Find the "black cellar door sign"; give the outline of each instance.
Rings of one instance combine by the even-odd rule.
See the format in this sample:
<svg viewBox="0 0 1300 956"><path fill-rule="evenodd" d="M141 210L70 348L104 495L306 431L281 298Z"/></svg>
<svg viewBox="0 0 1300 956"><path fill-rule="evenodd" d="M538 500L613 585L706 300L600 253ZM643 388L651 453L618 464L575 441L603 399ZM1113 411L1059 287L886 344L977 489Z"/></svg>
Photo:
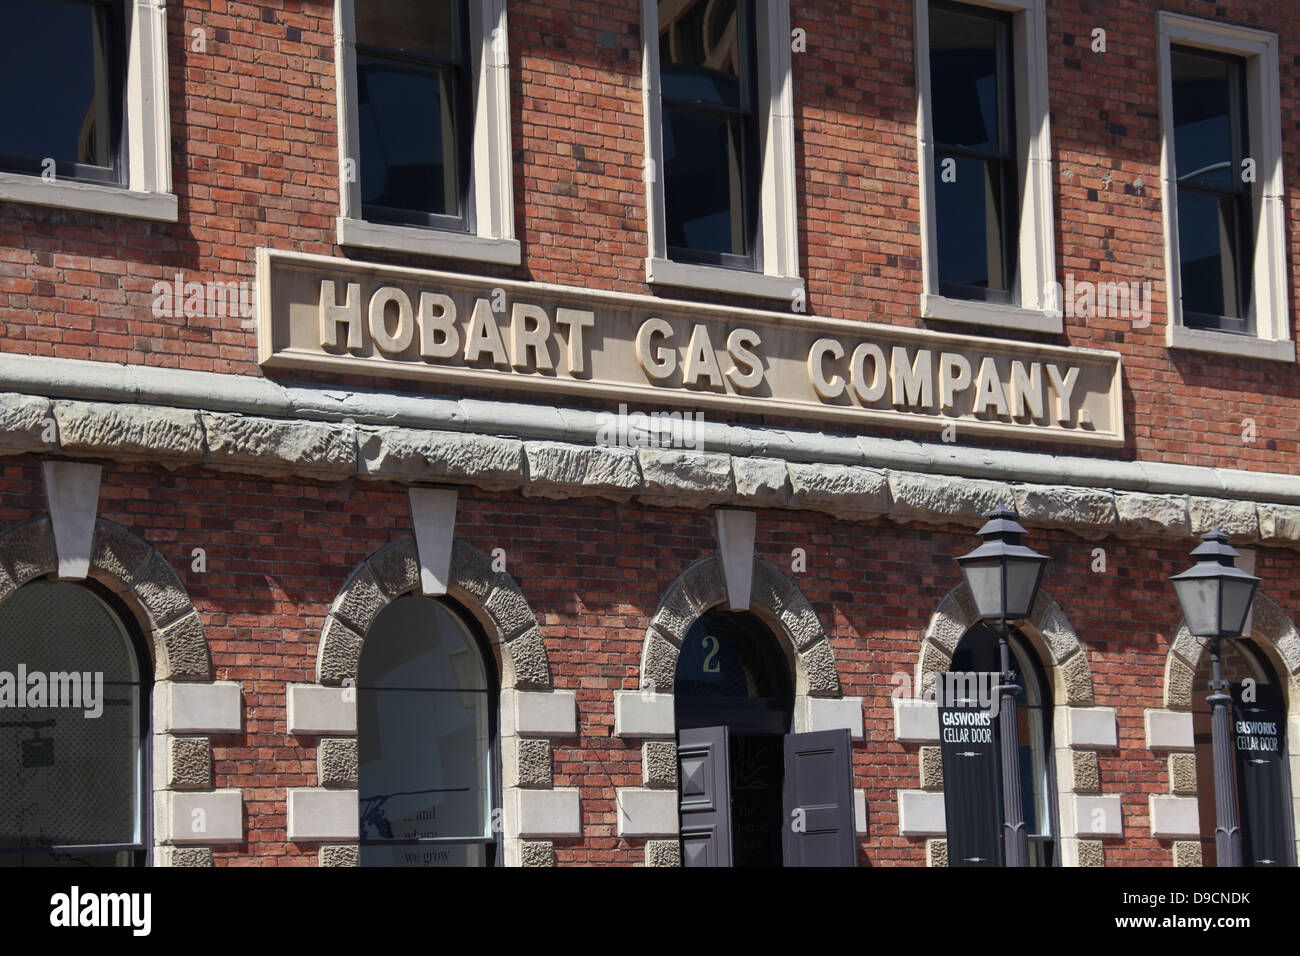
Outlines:
<svg viewBox="0 0 1300 956"><path fill-rule="evenodd" d="M1285 783L1285 709L1278 684L1241 683L1232 685L1233 711L1233 734L1241 818L1243 861L1250 866L1283 867L1291 865L1290 802Z"/></svg>
<svg viewBox="0 0 1300 956"><path fill-rule="evenodd" d="M960 687L961 683L949 680L946 673L935 673L936 687L939 691L939 717L945 805L948 862L951 867L1002 866L1003 852L997 724L989 709L981 708L976 701L946 700L942 688Z"/></svg>

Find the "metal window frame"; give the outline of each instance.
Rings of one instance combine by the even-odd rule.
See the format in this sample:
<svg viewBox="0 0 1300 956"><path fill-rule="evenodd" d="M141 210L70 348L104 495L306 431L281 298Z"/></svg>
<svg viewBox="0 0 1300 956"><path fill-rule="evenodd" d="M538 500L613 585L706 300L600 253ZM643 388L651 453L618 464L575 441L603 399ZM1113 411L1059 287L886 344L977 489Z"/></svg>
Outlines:
<svg viewBox="0 0 1300 956"><path fill-rule="evenodd" d="M675 246L664 240L668 259L682 263L720 266L743 271L762 271L762 256L760 246L760 196L762 173L759 136L757 24L756 0L737 0L738 52L741 58L739 83L742 107L734 108L673 98L663 93L663 82L659 81L661 136L668 109L719 116L738 117L742 123L741 174L742 229L748 251L743 255ZM668 232L668 189L665 157L664 192L665 238ZM663 63L658 66L662 77ZM658 35L652 41L658 43Z"/></svg>
<svg viewBox="0 0 1300 956"><path fill-rule="evenodd" d="M138 830L139 839L129 842L102 844L32 844L18 847L0 846L0 857L22 854L48 856L60 853L83 852L133 852L131 867L149 867L154 865L152 786L153 782L152 749L153 723L152 719L153 659L148 643L136 619L112 591L90 578L78 581L59 581L83 587L103 603L127 636L130 650L134 654L138 677L136 684L140 691L139 710L139 741L136 749L137 769L135 776L137 797L133 823ZM23 586L39 581L58 581L52 574L32 580Z"/></svg>
<svg viewBox="0 0 1300 956"><path fill-rule="evenodd" d="M433 601L453 615L466 629L483 663L486 689L468 691L487 694L489 744L487 758L489 807L488 826L493 835L423 838L357 839L358 846L481 845L487 846L485 866L490 868L505 866L503 833L492 828L492 811L503 808L501 746L499 720L500 696L500 679L495 656L480 624L468 610L449 596L429 596L413 592L394 598L421 597ZM371 688L358 683L357 694L362 690L430 690L430 688ZM358 741L362 729L358 723ZM455 687L454 692L466 692Z"/></svg>
<svg viewBox="0 0 1300 956"><path fill-rule="evenodd" d="M997 94L998 108L998 149L993 152L944 143L935 138L934 153L936 164L945 156L968 158L996 164L1001 188L999 233L1002 249L1002 290L939 280L939 294L948 297L1009 305L1014 304L1018 261L1019 233L1019 159L1017 145L1013 12L944 0L930 0L929 9L988 20L998 25L995 53L999 77ZM944 237L936 236L936 274L942 271ZM930 98L934 98L934 81L932 70ZM936 213L940 199L937 187L935 193Z"/></svg>
<svg viewBox="0 0 1300 956"><path fill-rule="evenodd" d="M82 6L102 10L107 19L105 35L105 55L109 85L106 95L109 102L111 167L56 159L54 169L55 179L113 187L127 187L127 154L125 129L127 113L127 63L129 56L126 20L125 0L63 0ZM43 175L46 171L45 158L0 152L0 170L31 175Z"/></svg>
<svg viewBox="0 0 1300 956"><path fill-rule="evenodd" d="M354 83L360 84L360 61L365 58L417 66L427 73L438 73L452 84L452 125L456 139L453 150L456 164L458 215L439 214L382 205L361 201L361 215L365 221L383 224L429 227L451 232L472 233L476 227L472 200L473 128L474 114L469 50L470 46L468 0L452 0L452 31L455 57L445 58L394 48L362 43L354 39ZM359 154L357 160L357 178L360 183L364 174ZM355 21L351 35L356 36ZM359 114L359 102L354 105Z"/></svg>

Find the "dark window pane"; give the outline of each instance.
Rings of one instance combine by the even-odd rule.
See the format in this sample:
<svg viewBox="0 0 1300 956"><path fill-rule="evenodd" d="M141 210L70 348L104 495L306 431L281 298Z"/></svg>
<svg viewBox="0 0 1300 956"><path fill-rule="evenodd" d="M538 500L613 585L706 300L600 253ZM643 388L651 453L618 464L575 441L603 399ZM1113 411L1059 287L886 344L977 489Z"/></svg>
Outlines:
<svg viewBox="0 0 1300 956"><path fill-rule="evenodd" d="M1217 847L1215 842L1216 816L1211 710L1208 700L1213 671L1212 656L1208 649L1202 653L1196 670L1192 703L1196 772L1198 794L1205 795L1198 804L1203 866L1217 866ZM1265 660L1235 638L1221 641L1221 677L1231 685L1239 685L1247 679L1266 685L1275 683L1275 678ZM1236 761L1232 778L1236 781ZM1239 814L1244 801L1239 801Z"/></svg>
<svg viewBox="0 0 1300 956"><path fill-rule="evenodd" d="M1000 134L1000 68L998 47L1002 22L985 16L969 15L941 7L933 7L930 13L931 105L935 140L939 143L984 151L1000 151L1003 144Z"/></svg>
<svg viewBox="0 0 1300 956"><path fill-rule="evenodd" d="M748 79L743 72L741 33L737 0L717 0L711 3L700 0L658 0L661 89L665 99L741 108L747 105L743 100L742 82Z"/></svg>
<svg viewBox="0 0 1300 956"><path fill-rule="evenodd" d="M140 839L141 676L133 643L113 611L91 591L74 583L39 580L24 586L0 604L0 694L6 702L0 718L0 848L35 845L130 844ZM22 673L26 699L21 707L16 696ZM43 702L31 696L42 687Z"/></svg>
<svg viewBox="0 0 1300 956"><path fill-rule="evenodd" d="M749 252L744 152L746 127L744 118L679 109L665 105L663 109L663 138L665 162L665 198L668 245L686 249L744 256Z"/></svg>
<svg viewBox="0 0 1300 956"><path fill-rule="evenodd" d="M460 189L457 159L457 134L453 82L450 69L426 68L400 61L358 57L359 126L361 143L361 187L363 204L451 217L460 215Z"/></svg>
<svg viewBox="0 0 1300 956"><path fill-rule="evenodd" d="M91 867L130 867L136 865L138 853L134 851L89 851L38 853L0 854L0 867L39 867L62 868Z"/></svg>
<svg viewBox="0 0 1300 956"><path fill-rule="evenodd" d="M780 696L784 688L767 651L776 639L761 625L747 614L709 612L697 619L683 640L676 669L675 690L679 698L703 697L707 698L768 699Z"/></svg>
<svg viewBox="0 0 1300 956"><path fill-rule="evenodd" d="M0 0L0 13L5 27L0 32L0 88L6 92L0 99L0 154L39 161L48 157L58 162L110 167L115 165L116 132L122 110L113 73L120 70L121 52L110 48L111 22L107 6L52 0Z"/></svg>
<svg viewBox="0 0 1300 956"><path fill-rule="evenodd" d="M1054 848L1052 813L1052 776L1048 761L1053 758L1049 730L1051 715L1039 670L1034 663L1033 653L1026 639L1019 632L1013 631L1010 645L1016 684L1022 688L1016 707L1022 811L1029 839L1029 860L1031 866L1049 866L1053 864ZM1001 659L998 635L992 627L980 624L969 629L959 642L952 657L951 670L957 673L995 674L1001 671ZM1002 717L1000 713L993 721L995 735L1001 735Z"/></svg>
<svg viewBox="0 0 1300 956"><path fill-rule="evenodd" d="M1197 318L1196 313L1211 317L1219 316L1240 318L1242 314L1238 246L1239 242L1238 201L1236 195L1201 192L1181 187L1177 194L1180 271L1185 324L1194 326L1206 320Z"/></svg>
<svg viewBox="0 0 1300 956"><path fill-rule="evenodd" d="M1240 117L1234 93L1233 63L1223 58L1199 55L1173 48L1170 55L1173 80L1172 99L1173 103L1176 171L1179 182L1232 190L1240 185L1240 173L1234 139L1240 138Z"/></svg>
<svg viewBox="0 0 1300 956"><path fill-rule="evenodd" d="M1004 165L1002 161L936 154L935 177L937 235L940 283L978 289L1009 291L1013 265L1009 260L1010 244L1004 232L1007 204L1004 200ZM951 167L944 165L950 159ZM952 171L945 177L948 167Z"/></svg>
<svg viewBox="0 0 1300 956"><path fill-rule="evenodd" d="M456 28L456 2L452 0L358 0L355 6L356 42L361 45L404 51L444 59L459 58L458 32Z"/></svg>

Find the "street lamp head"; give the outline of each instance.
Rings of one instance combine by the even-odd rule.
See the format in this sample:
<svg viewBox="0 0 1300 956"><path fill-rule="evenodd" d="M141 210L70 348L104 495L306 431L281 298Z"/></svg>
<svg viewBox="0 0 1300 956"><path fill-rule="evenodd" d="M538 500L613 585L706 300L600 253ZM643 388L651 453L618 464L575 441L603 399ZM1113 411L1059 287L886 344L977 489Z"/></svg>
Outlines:
<svg viewBox="0 0 1300 956"><path fill-rule="evenodd" d="M975 603L979 618L983 620L1016 620L1028 617L1034 605L1047 557L1019 543L1026 529L1018 523L1015 512L1004 508L989 513L987 522L978 533L984 542L966 555L956 558Z"/></svg>
<svg viewBox="0 0 1300 956"><path fill-rule="evenodd" d="M1241 635L1260 578L1234 566L1239 553L1228 543L1228 536L1216 525L1190 554L1198 561L1193 567L1171 578L1187 625L1193 635L1211 637L1237 637Z"/></svg>

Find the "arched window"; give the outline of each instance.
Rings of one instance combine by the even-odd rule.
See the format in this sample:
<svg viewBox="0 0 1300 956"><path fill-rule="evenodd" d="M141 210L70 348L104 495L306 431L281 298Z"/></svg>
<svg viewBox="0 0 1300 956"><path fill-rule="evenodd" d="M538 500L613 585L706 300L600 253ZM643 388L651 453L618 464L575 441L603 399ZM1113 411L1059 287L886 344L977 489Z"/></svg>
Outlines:
<svg viewBox="0 0 1300 956"><path fill-rule="evenodd" d="M380 613L367 634L360 661L357 691L361 861L364 866L490 866L496 861L499 796L495 678L491 654L467 616L448 602L409 595L394 601Z"/></svg>
<svg viewBox="0 0 1300 956"><path fill-rule="evenodd" d="M1231 697L1233 763L1242 840L1242 859L1246 866L1289 866L1294 864L1293 818L1287 755L1285 697L1274 669L1259 647L1247 639L1221 640L1221 666ZM1192 702L1198 801L1203 866L1217 866L1216 830L1216 803L1210 707L1208 700L1213 665L1208 648L1199 659Z"/></svg>
<svg viewBox="0 0 1300 956"><path fill-rule="evenodd" d="M1023 690L1016 700L1022 809L1028 837L1030 866L1058 865L1052 737L1051 698L1038 658L1021 632L1013 630L1010 643L1017 682ZM971 839L973 845L992 847L997 851L971 854L976 859L968 859L950 846L949 859L952 866L985 865L1001 857L1002 823L999 753L1000 715L993 718L988 759L994 760L994 772L968 778L972 783L979 781L980 793L957 793L958 774L949 772L950 763L947 745L944 753L946 805L950 800L968 807L985 807L989 812L964 817L959 821L950 806L949 822L963 828L979 828L979 833L949 832L950 845ZM952 673L994 675L1001 669L997 631L981 623L968 630L956 648L951 665ZM996 696L996 681L989 677L980 687L990 696Z"/></svg>
<svg viewBox="0 0 1300 956"><path fill-rule="evenodd" d="M781 654L777 640L764 623L750 613L713 610L696 619L683 641L675 674L675 709L678 729L726 724L736 733L783 734L790 730L793 700L787 664Z"/></svg>
<svg viewBox="0 0 1300 956"><path fill-rule="evenodd" d="M22 586L0 604L0 866L144 866L150 849L146 838L149 668L149 656L128 615L117 609L115 600L92 585L41 579Z"/></svg>

